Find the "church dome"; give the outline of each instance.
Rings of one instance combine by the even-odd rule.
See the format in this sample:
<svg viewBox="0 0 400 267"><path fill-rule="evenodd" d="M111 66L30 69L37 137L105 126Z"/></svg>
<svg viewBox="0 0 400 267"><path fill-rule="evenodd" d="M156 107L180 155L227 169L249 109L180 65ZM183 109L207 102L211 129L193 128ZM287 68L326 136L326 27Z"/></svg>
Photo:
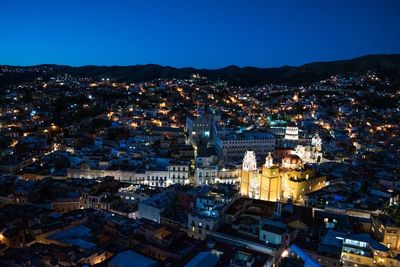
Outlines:
<svg viewBox="0 0 400 267"><path fill-rule="evenodd" d="M282 166L285 168L296 169L301 167L302 166L302 162L301 158L298 155L292 154L285 156L282 161Z"/></svg>
<svg viewBox="0 0 400 267"><path fill-rule="evenodd" d="M285 158L283 160L284 163L293 164L301 164L302 162L301 158L297 155L293 154L292 154L285 156Z"/></svg>

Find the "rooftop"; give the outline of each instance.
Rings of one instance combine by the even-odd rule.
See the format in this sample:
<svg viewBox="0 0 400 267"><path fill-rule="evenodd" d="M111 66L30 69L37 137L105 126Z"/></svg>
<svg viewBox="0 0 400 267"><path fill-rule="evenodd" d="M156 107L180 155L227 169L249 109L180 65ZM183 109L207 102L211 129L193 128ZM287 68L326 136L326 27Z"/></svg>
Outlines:
<svg viewBox="0 0 400 267"><path fill-rule="evenodd" d="M134 265L134 266L141 267L146 267L157 266L158 262L150 258L138 253L131 250L128 250L121 252L116 255L109 261L108 266L111 267L130 267Z"/></svg>

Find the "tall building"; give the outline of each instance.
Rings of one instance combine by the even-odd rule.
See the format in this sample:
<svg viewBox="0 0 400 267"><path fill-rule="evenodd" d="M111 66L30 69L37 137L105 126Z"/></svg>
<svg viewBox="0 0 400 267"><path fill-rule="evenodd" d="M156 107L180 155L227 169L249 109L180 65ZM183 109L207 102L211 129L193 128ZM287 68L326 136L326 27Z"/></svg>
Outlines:
<svg viewBox="0 0 400 267"><path fill-rule="evenodd" d="M196 143L203 140L209 140L211 136L211 121L208 115L202 115L201 116L194 118L187 117L186 120L186 127L188 135L189 141L191 144Z"/></svg>
<svg viewBox="0 0 400 267"><path fill-rule="evenodd" d="M219 136L215 136L215 148L220 160L223 162L229 162L231 161L240 160L247 151L254 151L256 158L260 158L267 154L267 153L275 151L275 138L273 134L269 133L247 132L245 133L237 133Z"/></svg>
<svg viewBox="0 0 400 267"><path fill-rule="evenodd" d="M220 115L214 113L203 107L202 106L199 110L197 117L186 117L186 129L189 143L198 145L200 143L205 144L209 143L213 137L213 125L220 120Z"/></svg>
<svg viewBox="0 0 400 267"><path fill-rule="evenodd" d="M301 159L296 155L289 155L284 158L281 165L274 164L270 153L266 158L265 163L261 168L257 168L255 155L253 151L247 151L243 161L240 189L241 195L256 199L275 201L286 199L291 199L295 201L302 201L305 194L318 190L326 185L326 176L318 176L313 169L305 168Z"/></svg>

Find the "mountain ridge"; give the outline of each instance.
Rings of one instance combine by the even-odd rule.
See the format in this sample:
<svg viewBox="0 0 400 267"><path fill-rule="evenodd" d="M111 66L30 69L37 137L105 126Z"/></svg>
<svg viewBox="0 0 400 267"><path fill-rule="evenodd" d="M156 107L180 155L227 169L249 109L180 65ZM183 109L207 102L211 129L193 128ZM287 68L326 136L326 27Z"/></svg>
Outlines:
<svg viewBox="0 0 400 267"><path fill-rule="evenodd" d="M54 71L50 74L66 73L80 77L90 77L96 79L105 78L109 78L114 81L139 82L148 81L160 78L176 78L181 79L188 78L195 73L209 78L212 80L223 80L233 85L251 86L272 83L291 85L297 85L306 84L330 77L331 75L351 73L362 73L369 70L373 71L382 72L390 76L395 75L400 75L400 54L378 54L374 55L367 55L350 59L334 61L322 61L309 63L298 66L286 66L267 68L249 66L241 67L235 65L231 65L221 68L213 69L186 67L179 68L170 66L164 66L156 64L133 65L127 66L110 66L86 65L77 67L65 65L49 64L44 64L29 66L19 66L1 65L2 67L28 69L32 68L51 67ZM14 82L18 82L19 78L24 81L23 77L24 73L12 73L15 75L6 75L0 76L0 85L12 84ZM32 72L29 78L36 76Z"/></svg>

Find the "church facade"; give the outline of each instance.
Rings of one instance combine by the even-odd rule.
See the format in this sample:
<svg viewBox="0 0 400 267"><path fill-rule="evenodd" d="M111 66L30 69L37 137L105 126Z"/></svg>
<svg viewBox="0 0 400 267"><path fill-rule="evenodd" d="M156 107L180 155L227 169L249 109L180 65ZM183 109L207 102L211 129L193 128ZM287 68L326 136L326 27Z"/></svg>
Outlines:
<svg viewBox="0 0 400 267"><path fill-rule="evenodd" d="M275 164L270 153L266 158L265 163L261 168L257 168L256 156L253 151L247 151L243 160L240 188L241 195L251 198L272 201L279 201L287 199L291 199L298 202L304 199L305 194L318 190L327 185L325 176L318 176L313 169L305 168L302 161L298 155L289 155L284 158L281 165Z"/></svg>

